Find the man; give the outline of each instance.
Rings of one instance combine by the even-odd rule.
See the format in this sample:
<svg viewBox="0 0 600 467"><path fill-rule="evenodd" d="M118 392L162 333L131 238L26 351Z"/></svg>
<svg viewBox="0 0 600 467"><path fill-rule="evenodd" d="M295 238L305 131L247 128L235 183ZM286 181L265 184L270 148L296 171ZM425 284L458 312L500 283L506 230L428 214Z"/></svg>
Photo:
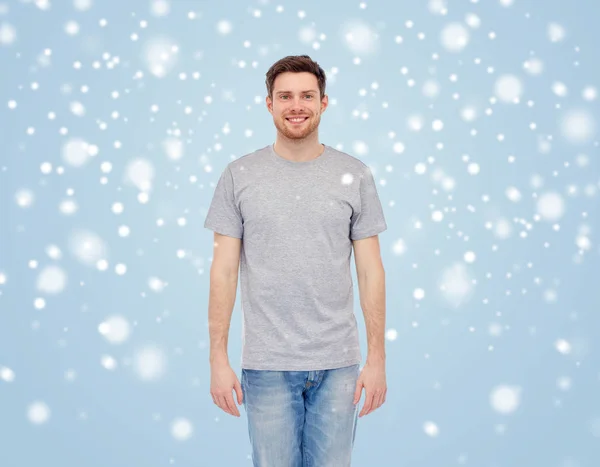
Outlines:
<svg viewBox="0 0 600 467"><path fill-rule="evenodd" d="M254 467L350 467L362 388L366 394L360 417L378 408L386 399L384 332L385 324L385 275L380 256L378 234L388 229L371 171L362 161L319 142L318 127L327 103L325 72L308 55L286 57L273 64L266 75L267 94L266 104L278 132L275 143L230 162L219 178L204 226L214 231L214 253L210 276L209 314L211 391L214 403L227 413L240 417L231 392L246 409ZM243 327L241 384L229 363L227 352L228 333L238 280L238 265L241 273ZM361 307L366 321L368 354L365 365L360 371L361 356L356 320L353 309L353 286L349 262L354 248Z"/></svg>

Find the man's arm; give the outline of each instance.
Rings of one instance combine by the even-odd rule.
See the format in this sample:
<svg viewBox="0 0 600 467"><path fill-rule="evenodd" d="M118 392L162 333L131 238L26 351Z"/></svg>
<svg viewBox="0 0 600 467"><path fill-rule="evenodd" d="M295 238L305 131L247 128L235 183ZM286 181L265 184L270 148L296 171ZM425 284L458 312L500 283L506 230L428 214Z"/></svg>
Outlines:
<svg viewBox="0 0 600 467"><path fill-rule="evenodd" d="M210 287L208 312L210 343L210 363L228 363L228 336L233 308L235 303L238 279L238 273L241 244L241 239L221 235L215 232L214 237L214 251L210 274Z"/></svg>
<svg viewBox="0 0 600 467"><path fill-rule="evenodd" d="M359 289L360 301L363 312L367 334L368 351L367 362L384 362L386 357L385 350L385 316L386 312L385 293L385 273L380 254L379 240L377 235L353 241L354 252Z"/></svg>

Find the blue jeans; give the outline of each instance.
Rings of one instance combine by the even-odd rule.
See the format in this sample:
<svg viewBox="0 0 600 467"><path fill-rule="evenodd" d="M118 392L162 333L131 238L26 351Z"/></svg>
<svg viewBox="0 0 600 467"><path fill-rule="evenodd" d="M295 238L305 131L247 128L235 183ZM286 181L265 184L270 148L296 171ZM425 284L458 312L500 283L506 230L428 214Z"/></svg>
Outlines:
<svg viewBox="0 0 600 467"><path fill-rule="evenodd" d="M242 369L241 382L243 394L243 405L246 411L254 467L349 467L351 463L351 453L355 438L359 404L352 404L359 372L359 364L341 368L313 371L277 371Z"/></svg>

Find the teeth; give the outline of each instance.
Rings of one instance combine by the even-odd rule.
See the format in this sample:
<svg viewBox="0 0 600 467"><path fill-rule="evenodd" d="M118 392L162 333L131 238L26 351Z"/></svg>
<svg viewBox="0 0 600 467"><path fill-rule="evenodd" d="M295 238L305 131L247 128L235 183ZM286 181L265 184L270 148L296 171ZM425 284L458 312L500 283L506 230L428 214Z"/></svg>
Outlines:
<svg viewBox="0 0 600 467"><path fill-rule="evenodd" d="M305 120L306 117L302 117L304 118L299 118L287 119L293 122L300 122L304 120Z"/></svg>

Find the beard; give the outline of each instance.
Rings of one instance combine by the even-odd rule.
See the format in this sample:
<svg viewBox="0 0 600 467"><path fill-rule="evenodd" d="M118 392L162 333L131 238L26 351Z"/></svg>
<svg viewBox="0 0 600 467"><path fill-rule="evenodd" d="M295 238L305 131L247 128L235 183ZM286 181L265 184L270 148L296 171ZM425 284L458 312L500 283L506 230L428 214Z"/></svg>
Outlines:
<svg viewBox="0 0 600 467"><path fill-rule="evenodd" d="M285 118L274 118L274 123L279 133L291 140L301 140L306 138L315 132L319 125L320 121L320 114L317 114L309 117L307 121L297 127L288 122Z"/></svg>

